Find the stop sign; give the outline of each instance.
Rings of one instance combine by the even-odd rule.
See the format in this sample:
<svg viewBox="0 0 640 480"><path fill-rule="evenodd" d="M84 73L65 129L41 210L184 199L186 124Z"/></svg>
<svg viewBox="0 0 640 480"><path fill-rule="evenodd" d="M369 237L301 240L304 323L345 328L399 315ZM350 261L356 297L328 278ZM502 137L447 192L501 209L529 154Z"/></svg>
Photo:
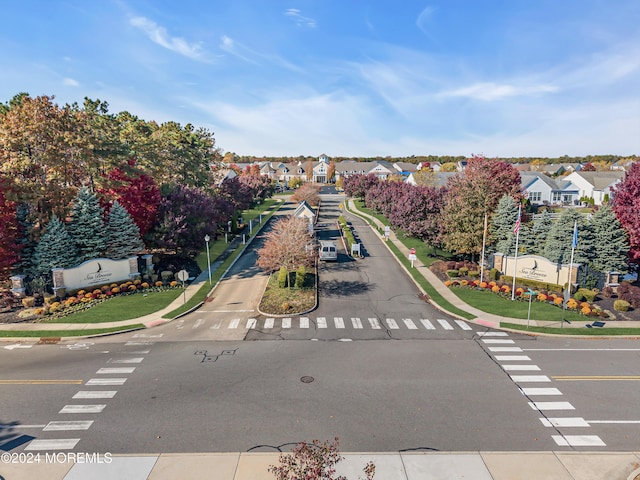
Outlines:
<svg viewBox="0 0 640 480"><path fill-rule="evenodd" d="M410 254L413 255L417 252L416 251L415 248L411 248L410 250Z"/></svg>

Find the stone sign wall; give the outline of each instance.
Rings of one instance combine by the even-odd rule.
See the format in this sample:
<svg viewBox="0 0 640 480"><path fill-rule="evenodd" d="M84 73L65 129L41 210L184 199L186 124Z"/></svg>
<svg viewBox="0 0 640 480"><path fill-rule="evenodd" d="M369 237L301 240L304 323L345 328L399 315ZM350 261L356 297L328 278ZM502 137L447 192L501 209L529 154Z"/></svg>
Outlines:
<svg viewBox="0 0 640 480"><path fill-rule="evenodd" d="M571 283L575 285L577 282L577 275L580 265L575 262L570 270L570 264L556 264L543 257L535 255L521 255L516 258L504 256L501 252L494 255L494 266L502 275L514 276L514 264L516 269L515 276L519 278L560 285L565 285L571 274Z"/></svg>
<svg viewBox="0 0 640 480"><path fill-rule="evenodd" d="M130 280L134 276L139 274L137 257L120 260L114 260L105 258L101 258L89 260L71 269L52 269L54 289L63 289L72 290L85 288L117 282Z"/></svg>

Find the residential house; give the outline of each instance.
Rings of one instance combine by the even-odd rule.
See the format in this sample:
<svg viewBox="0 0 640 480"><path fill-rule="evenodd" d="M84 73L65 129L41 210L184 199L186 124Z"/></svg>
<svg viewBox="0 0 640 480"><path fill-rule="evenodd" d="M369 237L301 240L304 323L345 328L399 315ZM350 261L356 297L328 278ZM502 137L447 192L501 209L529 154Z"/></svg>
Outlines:
<svg viewBox="0 0 640 480"><path fill-rule="evenodd" d="M600 205L604 202L605 198L611 198L614 186L625 178L626 172L618 170L609 170L611 171L591 172L576 171L564 177L565 181L570 182L578 188L578 198L592 198L595 205Z"/></svg>
<svg viewBox="0 0 640 480"><path fill-rule="evenodd" d="M540 172L520 172L522 188L531 204L534 205L547 205L552 204L557 205L561 204L568 205L573 204L579 199L578 188L564 177L558 179L554 179Z"/></svg>

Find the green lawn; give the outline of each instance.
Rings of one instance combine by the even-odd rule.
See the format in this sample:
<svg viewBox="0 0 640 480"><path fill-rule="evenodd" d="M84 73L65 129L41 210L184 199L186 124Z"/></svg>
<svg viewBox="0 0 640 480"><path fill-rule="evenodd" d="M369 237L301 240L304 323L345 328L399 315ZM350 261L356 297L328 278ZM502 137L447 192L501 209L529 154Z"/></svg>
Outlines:
<svg viewBox="0 0 640 480"><path fill-rule="evenodd" d="M126 326L114 327L102 329L90 329L68 330L42 330L24 331L20 330L16 331L12 330L0 330L0 337L8 337L15 338L19 337L38 338L56 338L63 337L84 336L104 334L143 329L146 327L142 324L135 324Z"/></svg>
<svg viewBox="0 0 640 480"><path fill-rule="evenodd" d="M606 327L602 328L580 328L566 327L562 328L554 327L538 327L530 326L529 328L525 325L501 322L500 327L531 332L552 334L569 335L602 336L616 335L617 336L636 336L640 337L640 329L636 328L618 328L614 327L610 328Z"/></svg>

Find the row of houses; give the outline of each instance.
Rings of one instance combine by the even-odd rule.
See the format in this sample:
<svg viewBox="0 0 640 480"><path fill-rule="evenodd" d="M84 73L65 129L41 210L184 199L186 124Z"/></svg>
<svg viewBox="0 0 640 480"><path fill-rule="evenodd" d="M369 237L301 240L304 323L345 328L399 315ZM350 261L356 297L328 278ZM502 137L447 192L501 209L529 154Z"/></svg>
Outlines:
<svg viewBox="0 0 640 480"><path fill-rule="evenodd" d="M582 199L592 199L594 204L599 205L612 196L613 187L625 177L625 170L621 168L604 171L583 171L578 164L547 165L545 171L532 171L527 164L515 166L520 172L523 190L532 205L578 205ZM357 174L374 175L381 179L398 178L410 184L418 184L417 175L424 165L401 162L391 162L380 160L368 162L349 161L335 162L335 180ZM279 183L286 183L295 178L316 183L327 183L329 171L329 158L324 154L319 156L317 161L309 162L293 162L287 163L265 162L259 163L260 173ZM429 168L427 183L434 186L444 186L449 178L464 170L466 162L458 162L457 172L442 172L437 162L431 162ZM238 164L242 168L250 165ZM556 176L560 171L564 176Z"/></svg>

